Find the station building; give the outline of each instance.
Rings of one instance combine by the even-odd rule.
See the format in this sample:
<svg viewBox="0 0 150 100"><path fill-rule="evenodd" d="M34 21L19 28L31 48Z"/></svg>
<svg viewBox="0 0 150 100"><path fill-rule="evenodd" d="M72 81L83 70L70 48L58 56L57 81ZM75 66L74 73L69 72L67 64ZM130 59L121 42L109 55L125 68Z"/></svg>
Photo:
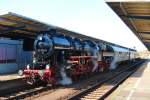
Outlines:
<svg viewBox="0 0 150 100"><path fill-rule="evenodd" d="M0 41L0 74L5 74L17 72L20 68L21 69L27 64L32 62L32 52L30 51L24 51L23 48L23 42L19 40L12 40L4 38L1 38Z"/></svg>

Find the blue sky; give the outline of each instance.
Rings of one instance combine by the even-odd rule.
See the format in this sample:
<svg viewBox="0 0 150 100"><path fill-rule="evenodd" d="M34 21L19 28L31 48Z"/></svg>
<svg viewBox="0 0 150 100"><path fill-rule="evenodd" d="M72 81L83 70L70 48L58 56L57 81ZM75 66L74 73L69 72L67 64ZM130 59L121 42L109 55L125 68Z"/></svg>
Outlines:
<svg viewBox="0 0 150 100"><path fill-rule="evenodd" d="M90 36L104 40L121 45L127 47L133 48L135 46L137 50L142 51L140 50L145 50L144 46L130 30L112 10L108 6L103 0L1 0L0 3L0 14L3 14L8 12L12 12L35 19L39 20L46 23L61 27Z"/></svg>

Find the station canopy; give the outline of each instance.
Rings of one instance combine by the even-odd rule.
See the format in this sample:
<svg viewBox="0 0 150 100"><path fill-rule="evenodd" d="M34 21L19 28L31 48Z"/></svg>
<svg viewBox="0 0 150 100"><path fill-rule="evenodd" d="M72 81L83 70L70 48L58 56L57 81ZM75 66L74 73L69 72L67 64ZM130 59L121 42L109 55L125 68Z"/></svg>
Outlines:
<svg viewBox="0 0 150 100"><path fill-rule="evenodd" d="M93 38L74 32L73 32L63 28L55 26L35 20L31 18L20 15L15 13L9 12L9 13L1 15L0 16L0 37L5 37L15 39L32 38L34 39L37 34L38 33L46 31L49 31L50 29L54 29L58 32L59 32L64 35L68 35L76 38L88 39L92 40L96 40L97 39ZM98 38L97 40L99 40Z"/></svg>
<svg viewBox="0 0 150 100"><path fill-rule="evenodd" d="M125 23L133 32L143 43L148 49L149 51L150 49L150 2L140 2L142 1L138 2L112 2L115 0L106 0L107 3L116 13Z"/></svg>
<svg viewBox="0 0 150 100"><path fill-rule="evenodd" d="M0 15L0 37L4 37L17 38L34 38L36 34L37 33L42 31L46 31L50 28L53 26L51 26L33 19L29 18L13 13L9 12L8 14Z"/></svg>
<svg viewBox="0 0 150 100"><path fill-rule="evenodd" d="M102 42L106 44L113 45L124 48L127 48L116 44L115 44L99 39L91 37L75 32L71 31L67 29L55 26L45 23L41 22L37 20L20 15L19 15L15 13L9 12L9 13L2 15L0 15L0 38L3 37L9 38L12 39L21 39L25 40L32 42L33 42L38 33L48 31L51 29L55 29L57 33L58 32L61 33L63 35L69 36L73 38L79 38L83 40L89 40L97 42L95 43L100 43Z"/></svg>

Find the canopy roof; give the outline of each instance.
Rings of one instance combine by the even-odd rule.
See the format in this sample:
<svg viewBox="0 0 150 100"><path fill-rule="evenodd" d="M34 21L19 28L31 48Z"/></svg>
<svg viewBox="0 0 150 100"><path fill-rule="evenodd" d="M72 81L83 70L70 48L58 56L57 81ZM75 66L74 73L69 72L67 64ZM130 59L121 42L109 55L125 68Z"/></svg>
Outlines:
<svg viewBox="0 0 150 100"><path fill-rule="evenodd" d="M51 25L41 22L37 20L32 19L27 17L10 12L8 14L0 15L0 37L6 37L14 39L35 39L36 35L41 32L45 31L49 31L50 29L54 29L58 32L64 35L65 35L75 38L79 38L85 40L89 40L94 41L98 43L101 43L102 42L106 44L113 45L123 48L127 48L125 47L111 43L98 39L83 35L76 32L73 32L66 29ZM128 47L127 49L129 49Z"/></svg>
<svg viewBox="0 0 150 100"><path fill-rule="evenodd" d="M148 49L149 51L150 49L150 2L111 2L111 0L107 0L110 1L106 3L116 12L116 13L125 23L133 32L143 43Z"/></svg>
<svg viewBox="0 0 150 100"><path fill-rule="evenodd" d="M1 38L2 36L6 37L7 36L13 38L26 38L24 37L30 38L34 38L36 32L37 33L41 31L45 31L49 29L50 28L52 28L52 26L46 24L33 19L29 18L13 13L9 12L9 13L4 15L0 15L0 34Z"/></svg>

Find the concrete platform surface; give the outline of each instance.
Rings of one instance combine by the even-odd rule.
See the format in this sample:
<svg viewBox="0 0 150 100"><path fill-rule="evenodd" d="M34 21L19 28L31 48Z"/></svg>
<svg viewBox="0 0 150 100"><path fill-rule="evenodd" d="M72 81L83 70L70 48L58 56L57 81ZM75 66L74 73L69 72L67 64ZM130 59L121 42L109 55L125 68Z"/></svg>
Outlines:
<svg viewBox="0 0 150 100"><path fill-rule="evenodd" d="M147 62L143 64L140 68L121 85L109 96L105 99L108 100L150 100L150 61L147 61Z"/></svg>
<svg viewBox="0 0 150 100"><path fill-rule="evenodd" d="M0 82L8 81L15 80L23 78L24 77L17 75L19 74L9 74L7 75L0 75Z"/></svg>

